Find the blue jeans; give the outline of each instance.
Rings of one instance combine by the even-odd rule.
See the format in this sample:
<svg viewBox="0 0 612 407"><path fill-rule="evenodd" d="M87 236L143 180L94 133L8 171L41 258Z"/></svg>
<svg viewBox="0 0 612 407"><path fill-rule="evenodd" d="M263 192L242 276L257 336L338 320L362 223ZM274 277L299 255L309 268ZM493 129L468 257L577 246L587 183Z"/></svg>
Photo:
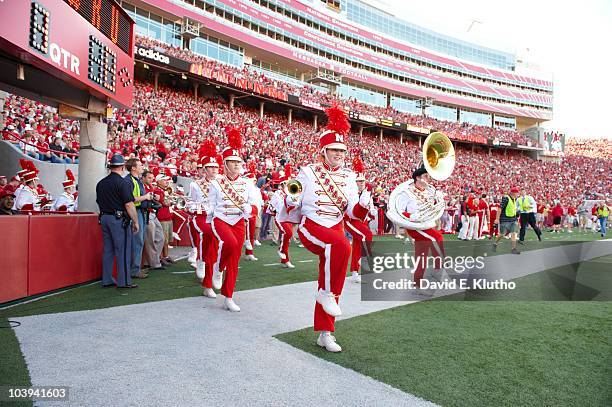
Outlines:
<svg viewBox="0 0 612 407"><path fill-rule="evenodd" d="M265 212L263 213L262 214L262 224L260 229L260 233L259 240L264 240L267 238L269 231L270 224L272 217L273 216Z"/></svg>
<svg viewBox="0 0 612 407"><path fill-rule="evenodd" d="M602 236L603 237L607 236L606 235L607 219L607 218L608 217L601 217L600 219L599 217L600 228L600 232Z"/></svg>
<svg viewBox="0 0 612 407"><path fill-rule="evenodd" d="M131 234L132 238L132 242L131 271L132 276L136 275L140 273L141 269L142 254L144 245L144 238L146 225L145 224L143 212L137 209L138 220L139 226L139 231L135 234Z"/></svg>

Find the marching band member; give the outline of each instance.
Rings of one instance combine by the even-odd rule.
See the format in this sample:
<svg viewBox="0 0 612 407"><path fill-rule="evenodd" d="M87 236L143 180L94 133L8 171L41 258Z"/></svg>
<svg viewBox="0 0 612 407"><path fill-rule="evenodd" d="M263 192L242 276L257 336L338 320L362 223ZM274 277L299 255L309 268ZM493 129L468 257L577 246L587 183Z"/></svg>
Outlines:
<svg viewBox="0 0 612 407"><path fill-rule="evenodd" d="M441 133L436 132L429 135L423 144L423 163L412 173L412 179L399 185L390 195L387 216L393 221L401 224L407 228L409 234L414 240L416 262L413 280L419 286L424 274L428 254L431 249L434 260L434 268L439 271L442 267L444 254L443 235L434 229L436 222L442 215L446 207L444 194L428 183L430 177L440 181L447 179L452 173L455 163L455 152L450 139Z"/></svg>
<svg viewBox="0 0 612 407"><path fill-rule="evenodd" d="M488 217L489 221L489 239L499 234L498 226L495 222L496 217L499 210L500 210L500 206L497 198L493 198L493 202L489 207L489 213Z"/></svg>
<svg viewBox="0 0 612 407"><path fill-rule="evenodd" d="M489 223L489 205L486 199L486 194L483 193L479 201L477 213L478 217L479 230L478 235L478 239L483 239L484 237L485 231L488 227Z"/></svg>
<svg viewBox="0 0 612 407"><path fill-rule="evenodd" d="M370 220L374 218L375 212L375 208L371 199L368 205L368 213L365 219L363 220L352 217L345 217L345 224L347 231L352 235L352 244L350 270L351 272L351 281L355 283L361 283L361 278L359 274L362 246L365 247L367 256L371 256L371 247L373 234L369 227ZM366 186L366 180L364 174L364 165L359 157L355 157L353 161L353 171L357 174L356 179L358 195L360 196L367 191Z"/></svg>
<svg viewBox="0 0 612 407"><path fill-rule="evenodd" d="M240 155L242 144L241 136L237 128L228 129L228 140L229 146L223 150L224 175L219 176L210 183L208 196L209 202L209 210L212 215L212 230L219 243L216 262L213 266L213 273L212 284L214 288L221 289L221 294L225 296L224 307L230 311L235 312L241 311L239 307L233 300L233 295L238 272L238 266L245 238L245 222L253 211L260 210L255 206L259 202L256 189L252 184L240 175L243 160ZM225 276L224 281L222 272Z"/></svg>
<svg viewBox="0 0 612 407"><path fill-rule="evenodd" d="M247 235L245 239L245 256L248 261L257 261L258 259L254 255L253 249L255 244L255 232L258 214L258 211L253 211L250 216L246 221L246 231ZM256 185L257 180L256 175L256 169L255 162L251 161L249 164L249 168L245 178L252 184L251 187L256 189L259 198L259 204L255 207L261 208L263 205L263 199L259 190Z"/></svg>
<svg viewBox="0 0 612 407"><path fill-rule="evenodd" d="M469 225L467 235L467 240L479 240L478 232L479 234L479 217L478 213L479 203L479 197L472 195L470 199L468 199L467 206L469 209Z"/></svg>
<svg viewBox="0 0 612 407"><path fill-rule="evenodd" d="M288 206L301 206L302 219L298 229L298 234L306 249L319 257L319 275L314 317L314 331L321 331L316 343L330 352L340 352L341 348L330 333L334 331L335 317L340 316L341 312L338 301L343 289L350 249L349 241L346 239L343 219L345 215L363 220L367 214L371 198L369 191L365 191L358 196L355 173L347 169L343 168L347 150L344 138L351 128L346 115L337 105L326 110L329 120L325 130L320 134L319 147L321 162L302 167L297 177L302 187L302 194L285 198Z"/></svg>
<svg viewBox="0 0 612 407"><path fill-rule="evenodd" d="M296 268L291 262L289 254L289 247L291 239L293 235L293 227L301 222L301 212L299 207L289 206L287 203L287 195L285 188L288 179L281 181L278 189L274 194L271 200L271 205L274 207L275 213L274 221L279 231L279 248L277 252L281 260L280 261L284 268ZM290 178L291 171L286 169L285 173L287 178Z"/></svg>
<svg viewBox="0 0 612 407"><path fill-rule="evenodd" d="M399 185L396 189L398 193L397 197L394 201L395 209L411 222L421 222L425 219L424 207L441 208L440 215L446 206L442 197L433 186L428 183L429 175L425 167L422 165L412 173L412 180ZM436 261L434 263L436 270L441 269L441 260L444 256L443 235L438 231L434 229L436 219L431 219L430 224L425 224L423 229L411 228L407 227L407 232L414 239L415 257L420 260L416 262L413 279L417 286L425 273L426 258L430 249Z"/></svg>
<svg viewBox="0 0 612 407"><path fill-rule="evenodd" d="M216 145L211 141L207 140L203 144L200 150L202 155L200 161L205 175L198 181L200 190L202 194L196 204L196 214L192 221L193 227L196 232L195 237L196 247L198 251L196 273L202 281L203 295L210 298L216 298L216 294L213 289L213 284L212 280L213 272L213 265L216 259L216 252L218 244L212 230L212 214L209 208L209 190L211 182L217 178L219 171L218 155L216 151Z"/></svg>
<svg viewBox="0 0 612 407"><path fill-rule="evenodd" d="M75 201L73 188L75 183L75 178L71 170L67 168L66 173L66 179L62 183L64 191L57 199L54 204L53 210L63 212L72 212L76 211L75 206Z"/></svg>
<svg viewBox="0 0 612 407"><path fill-rule="evenodd" d="M14 210L27 211L40 211L40 198L37 190L38 180L38 170L32 161L24 159L21 164L24 171L22 176L23 182L21 189L18 189L19 192L15 199Z"/></svg>

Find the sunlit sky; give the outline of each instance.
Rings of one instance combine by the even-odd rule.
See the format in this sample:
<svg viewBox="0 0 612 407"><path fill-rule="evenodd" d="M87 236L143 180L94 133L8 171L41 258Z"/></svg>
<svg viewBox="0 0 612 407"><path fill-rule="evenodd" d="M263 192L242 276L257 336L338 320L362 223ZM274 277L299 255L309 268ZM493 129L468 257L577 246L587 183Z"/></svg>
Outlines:
<svg viewBox="0 0 612 407"><path fill-rule="evenodd" d="M612 138L612 80L612 0L584 0L580 1L524 0L503 1L481 0L429 0L425 1L403 0L383 0L396 16L426 28L468 41L525 56L525 60L536 63L543 71L551 73L554 81L554 119L543 126L560 131L571 137L607 137Z"/></svg>

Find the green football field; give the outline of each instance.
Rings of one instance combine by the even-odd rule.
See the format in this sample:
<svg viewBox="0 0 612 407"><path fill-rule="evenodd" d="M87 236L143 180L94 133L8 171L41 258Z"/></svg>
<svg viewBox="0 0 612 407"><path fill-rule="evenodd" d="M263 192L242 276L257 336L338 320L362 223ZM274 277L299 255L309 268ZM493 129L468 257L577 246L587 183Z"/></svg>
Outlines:
<svg viewBox="0 0 612 407"><path fill-rule="evenodd" d="M350 345L339 355L324 353L314 345L312 329L283 334L278 338L301 349L389 384L394 387L443 405L610 405L612 308L609 302L553 302L513 301L427 301L338 322L336 335L340 344ZM30 378L17 341L9 322L23 316L103 308L201 295L201 288L187 262L183 260L163 271L153 271L147 280L138 280L140 287L134 290L101 289L98 283L82 285L28 302L17 303L0 311L0 385L29 385ZM292 245L291 253L296 269L288 270L277 264L276 247L266 242L256 249L257 262L241 261L237 291L315 280L317 276L317 259L308 252ZM530 241L521 250L531 250L596 239L596 234L547 234L544 242ZM612 257L608 256L581 265L581 270L587 270L610 287L610 280L602 274L612 270ZM489 241L449 243L456 239L446 236L450 251L468 251L490 246ZM504 240L496 254L509 253L510 243ZM538 276L526 276L534 282L523 286L537 287ZM395 238L386 237L378 240L399 243ZM561 276L568 270L547 270Z"/></svg>

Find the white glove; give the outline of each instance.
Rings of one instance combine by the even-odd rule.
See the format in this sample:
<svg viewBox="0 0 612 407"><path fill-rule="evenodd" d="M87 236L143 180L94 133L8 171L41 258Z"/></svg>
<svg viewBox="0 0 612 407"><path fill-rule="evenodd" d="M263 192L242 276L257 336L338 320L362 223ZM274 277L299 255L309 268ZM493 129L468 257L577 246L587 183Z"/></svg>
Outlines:
<svg viewBox="0 0 612 407"><path fill-rule="evenodd" d="M250 217L252 209L251 205L247 203L245 203L242 208L243 213L244 211L244 216L246 217Z"/></svg>
<svg viewBox="0 0 612 407"><path fill-rule="evenodd" d="M286 200L287 206L296 207L301 205L302 197L302 195L300 194L296 196L292 195L288 195L286 196Z"/></svg>
<svg viewBox="0 0 612 407"><path fill-rule="evenodd" d="M362 207L367 208L369 208L370 203L371 199L371 194L368 190L364 190L361 194L359 199L359 203Z"/></svg>

